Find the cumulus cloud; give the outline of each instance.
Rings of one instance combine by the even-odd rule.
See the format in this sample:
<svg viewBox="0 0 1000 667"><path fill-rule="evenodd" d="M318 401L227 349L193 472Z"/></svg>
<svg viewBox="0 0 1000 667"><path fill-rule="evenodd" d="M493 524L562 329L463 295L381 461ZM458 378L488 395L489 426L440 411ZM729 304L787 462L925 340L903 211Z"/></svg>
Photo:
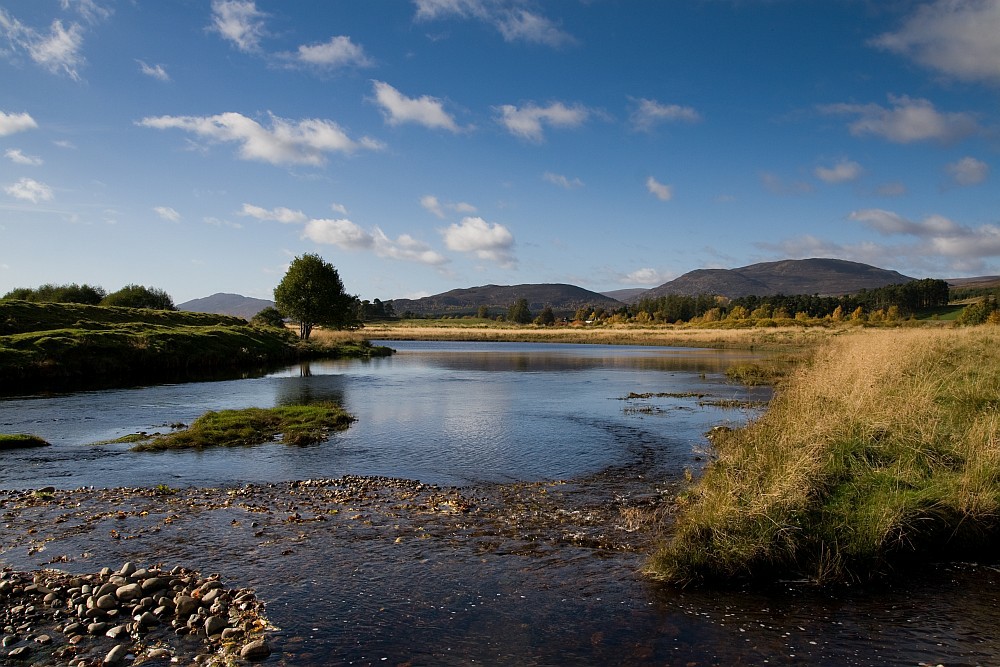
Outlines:
<svg viewBox="0 0 1000 667"><path fill-rule="evenodd" d="M78 71L85 61L81 53L84 29L80 24L73 22L66 28L59 19L52 21L48 34L44 34L24 24L0 7L0 29L14 50L25 51L35 63L54 73L64 73L76 80L80 79Z"/></svg>
<svg viewBox="0 0 1000 667"><path fill-rule="evenodd" d="M234 111L206 117L186 116L164 116L143 118L138 124L142 126L157 129L180 129L212 142L230 142L239 144L239 155L242 159L266 162L277 165L302 164L317 166L324 164L326 153L337 152L350 154L360 149L377 150L383 148L380 143L368 137L357 140L352 139L333 121L321 119L307 119L294 122L270 115L271 128L267 129L251 119Z"/></svg>
<svg viewBox="0 0 1000 667"><path fill-rule="evenodd" d="M650 193L662 201L668 201L672 199L673 194L673 190L672 186L658 182L653 176L649 176L646 181L646 188Z"/></svg>
<svg viewBox="0 0 1000 667"><path fill-rule="evenodd" d="M162 65L150 65L143 61L136 58L136 62L139 64L141 73L161 81L165 82L170 80L170 76Z"/></svg>
<svg viewBox="0 0 1000 667"><path fill-rule="evenodd" d="M990 168L988 164L975 158L967 156L953 163L946 165L946 170L956 184L962 186L970 186L980 184L986 180L988 176Z"/></svg>
<svg viewBox="0 0 1000 667"><path fill-rule="evenodd" d="M445 129L455 133L460 130L453 117L444 110L442 101L436 98L425 95L418 98L411 98L404 95L392 86L384 82L374 80L375 101L382 109L386 122L393 126L405 123L415 123L433 129Z"/></svg>
<svg viewBox="0 0 1000 667"><path fill-rule="evenodd" d="M284 207L278 207L269 210L262 207L246 203L244 203L239 214L245 216L252 217L259 220L271 221L275 221L286 224L303 223L309 218L301 211L294 210Z"/></svg>
<svg viewBox="0 0 1000 667"><path fill-rule="evenodd" d="M646 285L658 286L666 282L671 279L671 275L652 268L640 268L626 275L624 281L629 284Z"/></svg>
<svg viewBox="0 0 1000 667"><path fill-rule="evenodd" d="M847 182L856 181L862 174L864 170L859 163L844 159L829 167L818 166L815 170L816 177L828 184L837 184Z"/></svg>
<svg viewBox="0 0 1000 667"><path fill-rule="evenodd" d="M564 175L558 174L551 172L545 172L542 177L545 181L566 189L574 189L583 187L584 183L578 178L570 178Z"/></svg>
<svg viewBox="0 0 1000 667"><path fill-rule="evenodd" d="M375 253L379 256L394 259L416 262L432 266L438 266L448 262L447 258L432 249L429 245L406 234L401 235L394 240L389 238L380 228L374 227L373 234Z"/></svg>
<svg viewBox="0 0 1000 667"><path fill-rule="evenodd" d="M635 130L646 132L650 132L658 125L665 122L696 122L702 119L694 108L671 104L662 104L654 100L642 98L633 101L635 107L630 115L630 122Z"/></svg>
<svg viewBox="0 0 1000 667"><path fill-rule="evenodd" d="M858 116L849 126L849 130L854 136L875 135L896 143L903 144L931 140L947 143L959 140L979 132L980 128L973 114L961 112L938 112L930 101L923 99L889 95L891 107L887 108L876 104L841 104L823 105L819 107L821 112L829 114Z"/></svg>
<svg viewBox="0 0 1000 667"><path fill-rule="evenodd" d="M178 222L182 216L173 208L164 206L159 206L152 209L163 219L172 222Z"/></svg>
<svg viewBox="0 0 1000 667"><path fill-rule="evenodd" d="M573 44L577 41L556 23L536 11L532 11L521 0L414 0L417 7L416 19L425 21L453 19L476 20L490 25L499 31L505 41L510 42L520 41L556 47Z"/></svg>
<svg viewBox="0 0 1000 667"><path fill-rule="evenodd" d="M496 108L500 115L498 120L511 134L530 141L541 142L544 137L544 126L563 128L577 127L586 121L590 114L589 110L580 105L567 106L560 102L555 102L546 107L540 107L532 102L520 108L514 105L503 105Z"/></svg>
<svg viewBox="0 0 1000 667"><path fill-rule="evenodd" d="M874 46L911 58L922 65L952 77L967 81L984 81L996 84L1000 81L1000 3L995 0L938 0L918 6L913 14L906 19L898 30L880 35L871 42Z"/></svg>
<svg viewBox="0 0 1000 667"><path fill-rule="evenodd" d="M477 258L495 262L504 267L512 267L515 263L513 255L514 238L511 232L504 226L496 223L490 224L480 217L466 217L459 223L454 223L442 232L446 247L454 251L474 254Z"/></svg>
<svg viewBox="0 0 1000 667"><path fill-rule="evenodd" d="M301 45L295 53L280 53L280 57L298 64L325 69L335 69L347 67L369 67L374 64L364 51L363 47L353 42L349 36L334 36L325 42Z"/></svg>
<svg viewBox="0 0 1000 667"><path fill-rule="evenodd" d="M420 199L420 203L423 208L434 215L443 219L447 217L447 212L452 212L460 214L470 214L476 212L476 207L465 202L449 203L442 203L435 195L425 195Z"/></svg>
<svg viewBox="0 0 1000 667"><path fill-rule="evenodd" d="M22 113L18 114L14 113L8 114L0 110L0 136L5 136L30 129L34 129L38 127L36 121L27 113Z"/></svg>
<svg viewBox="0 0 1000 667"><path fill-rule="evenodd" d="M52 188L47 185L30 178L22 178L15 183L4 188L5 192L10 196L18 199L35 203L52 200L55 197Z"/></svg>
<svg viewBox="0 0 1000 667"><path fill-rule="evenodd" d="M254 52L259 50L261 40L266 34L264 19L268 16L257 9L254 0L212 0L212 15L210 28L244 52Z"/></svg>
<svg viewBox="0 0 1000 667"><path fill-rule="evenodd" d="M317 243L333 245L346 249L353 250L368 249L374 247L374 239L372 234L364 230L359 226L346 218L344 219L311 219L306 223L303 233L303 237L312 240Z"/></svg>
<svg viewBox="0 0 1000 667"><path fill-rule="evenodd" d="M883 235L904 234L924 238L931 238L936 236L960 234L964 233L959 225L944 217L935 215L930 216L919 222L913 222L896 213L881 209L862 209L853 212L848 216L850 220L856 221L873 230Z"/></svg>
<svg viewBox="0 0 1000 667"><path fill-rule="evenodd" d="M39 166L43 164L43 160L39 157L26 155L19 149L8 149L4 152L6 157L16 164L31 166Z"/></svg>

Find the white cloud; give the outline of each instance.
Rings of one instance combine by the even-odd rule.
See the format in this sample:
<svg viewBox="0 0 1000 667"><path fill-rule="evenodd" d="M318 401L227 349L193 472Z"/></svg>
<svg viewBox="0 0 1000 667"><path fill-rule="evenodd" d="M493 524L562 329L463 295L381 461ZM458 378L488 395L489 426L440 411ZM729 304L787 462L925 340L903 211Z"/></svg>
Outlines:
<svg viewBox="0 0 1000 667"><path fill-rule="evenodd" d="M261 220L275 221L286 224L304 223L308 218L302 211L294 210L284 207L278 207L269 210L252 204L244 203L239 215L251 217Z"/></svg>
<svg viewBox="0 0 1000 667"><path fill-rule="evenodd" d="M584 183L578 178L573 178L571 179L564 175L558 174L551 172L546 172L542 175L543 180L566 189L574 189L583 187Z"/></svg>
<svg viewBox="0 0 1000 667"><path fill-rule="evenodd" d="M325 42L300 45L295 53L279 54L284 58L292 60L303 65L327 69L334 69L353 66L358 67L369 67L374 64L364 51L363 47L353 42L349 36L334 36Z"/></svg>
<svg viewBox="0 0 1000 667"><path fill-rule="evenodd" d="M39 166L43 164L43 160L39 157L26 155L19 149L12 149L5 150L5 156L16 164L31 166Z"/></svg>
<svg viewBox="0 0 1000 667"><path fill-rule="evenodd" d="M220 227L229 227L235 229L242 229L243 227L240 223L236 223L231 221L209 216L211 217L204 217L203 221L207 224Z"/></svg>
<svg viewBox="0 0 1000 667"><path fill-rule="evenodd" d="M847 182L855 181L862 175L864 170L859 163L844 159L829 167L818 166L814 172L816 177L828 184L837 184Z"/></svg>
<svg viewBox="0 0 1000 667"><path fill-rule="evenodd" d="M416 19L425 21L455 18L480 21L490 25L499 31L505 41L509 42L522 41L556 47L572 44L577 41L550 19L525 7L523 0L414 0L417 7Z"/></svg>
<svg viewBox="0 0 1000 667"><path fill-rule="evenodd" d="M392 125L398 125L404 123L415 123L433 129L445 129L455 133L460 130L453 117L444 110L442 101L436 98L425 95L418 98L409 98L387 83L379 81L374 81L375 100L382 109L386 122Z"/></svg>
<svg viewBox="0 0 1000 667"><path fill-rule="evenodd" d="M348 215L348 211L347 207L341 204L337 203L331 203L330 208L335 212L340 214L344 216Z"/></svg>
<svg viewBox="0 0 1000 667"><path fill-rule="evenodd" d="M240 50L244 52L254 52L260 49L260 41L266 34L264 19L268 16L257 9L254 0L212 0L212 29L231 42Z"/></svg>
<svg viewBox="0 0 1000 667"><path fill-rule="evenodd" d="M53 73L63 72L75 80L79 80L78 68L85 62L80 52L83 44L83 27L77 23L71 23L67 29L59 19L53 21L47 35L42 34L8 14L4 9L0 8L0 29L6 36L13 49L25 51L34 62Z"/></svg>
<svg viewBox="0 0 1000 667"><path fill-rule="evenodd" d="M234 142L240 145L239 155L242 159L266 162L277 165L294 164L322 165L325 161L325 154L331 152L352 153L360 149L376 150L383 147L379 142L366 137L356 141L352 139L333 121L320 119L309 119L293 122L271 115L271 129L266 129L255 121L234 111L206 117L182 116L147 117L139 121L139 125L156 129L180 129L210 141L221 142Z"/></svg>
<svg viewBox="0 0 1000 667"><path fill-rule="evenodd" d="M541 142L543 138L543 126L563 128L576 127L585 122L591 113L581 105L576 105L569 107L560 102L555 102L546 107L540 107L531 102L522 108L512 105L503 105L496 108L500 113L498 120L511 134L535 142Z"/></svg>
<svg viewBox="0 0 1000 667"><path fill-rule="evenodd" d="M44 184L29 178L23 178L9 186L5 187L5 192L10 196L19 199L36 203L52 200L54 196L52 188Z"/></svg>
<svg viewBox="0 0 1000 667"><path fill-rule="evenodd" d="M932 238L942 236L966 235L966 231L956 223L942 216L936 215L929 216L920 222L913 222L895 213L881 209L862 209L853 212L848 216L850 220L859 222L883 235L903 234L923 238Z"/></svg>
<svg viewBox="0 0 1000 667"><path fill-rule="evenodd" d="M180 214L174 209L170 207L159 206L152 209L163 219L172 222L178 222L181 218Z"/></svg>
<svg viewBox="0 0 1000 667"><path fill-rule="evenodd" d="M394 241L384 234L381 229L375 226L373 234L375 251L378 256L394 259L412 261L433 266L438 266L448 262L447 258L435 251L427 244L418 240L407 234L400 235Z"/></svg>
<svg viewBox="0 0 1000 667"><path fill-rule="evenodd" d="M646 188L650 193L662 201L668 201L672 199L673 193L672 186L658 182L653 176L649 176L646 181Z"/></svg>
<svg viewBox="0 0 1000 667"><path fill-rule="evenodd" d="M670 280L671 275L652 268L640 268L626 275L624 281L629 284L646 285L658 286Z"/></svg>
<svg viewBox="0 0 1000 667"><path fill-rule="evenodd" d="M674 122L678 121L689 122L696 122L702 119L697 111L691 107L687 107L673 104L662 104L654 100L642 98L634 101L636 105L630 116L630 120L635 130L649 132L657 125L664 122Z"/></svg>
<svg viewBox="0 0 1000 667"><path fill-rule="evenodd" d="M111 9L101 6L93 0L61 0L61 6L63 10L75 9L85 20L92 24L108 19L113 13Z"/></svg>
<svg viewBox="0 0 1000 667"><path fill-rule="evenodd" d="M959 224L941 215L930 215L919 221L912 221L892 212L879 209L864 209L850 213L849 219L859 222L885 236L900 235L914 237L919 242L908 251L923 257L943 257L947 259L950 267L963 268L978 266L982 259L1000 257L1000 226L991 224L974 227Z"/></svg>
<svg viewBox="0 0 1000 667"><path fill-rule="evenodd" d="M374 246L374 239L372 235L348 219L315 219L309 220L304 229L303 236L317 243L333 245L349 250L369 249Z"/></svg>
<svg viewBox="0 0 1000 667"><path fill-rule="evenodd" d="M1000 3L995 0L937 0L919 6L897 31L885 33L871 41L873 45L913 59L922 65L962 80L1000 83Z"/></svg>
<svg viewBox="0 0 1000 667"><path fill-rule="evenodd" d="M420 198L420 203L423 208L437 217L444 219L449 211L460 214L471 214L476 212L476 207L465 202L449 203L441 203L435 195L426 195Z"/></svg>
<svg viewBox="0 0 1000 667"><path fill-rule="evenodd" d="M515 262L512 254L514 243L514 236L504 225L488 223L480 217L466 217L458 224L453 223L446 229L442 231L446 247L457 252L474 253L477 258L496 262L502 266L509 267L513 266Z"/></svg>
<svg viewBox="0 0 1000 667"><path fill-rule="evenodd" d="M163 66L158 64L152 66L139 59L135 60L139 64L141 73L161 81L169 81L170 77Z"/></svg>
<svg viewBox="0 0 1000 667"><path fill-rule="evenodd" d="M819 106L821 112L832 114L859 116L849 127L850 133L856 136L875 135L896 143L910 143L918 141L933 140L943 142L953 142L979 132L979 126L973 114L961 112L951 112L943 113L936 110L931 102L925 99L889 95L891 109L875 104L860 105L854 104L836 104Z"/></svg>
<svg viewBox="0 0 1000 667"><path fill-rule="evenodd" d="M953 163L946 165L946 170L957 185L968 186L980 184L987 179L990 169L988 164L975 158L967 156Z"/></svg>
<svg viewBox="0 0 1000 667"><path fill-rule="evenodd" d="M0 136L5 136L30 129L34 129L38 127L37 123L28 113L10 114L0 111Z"/></svg>

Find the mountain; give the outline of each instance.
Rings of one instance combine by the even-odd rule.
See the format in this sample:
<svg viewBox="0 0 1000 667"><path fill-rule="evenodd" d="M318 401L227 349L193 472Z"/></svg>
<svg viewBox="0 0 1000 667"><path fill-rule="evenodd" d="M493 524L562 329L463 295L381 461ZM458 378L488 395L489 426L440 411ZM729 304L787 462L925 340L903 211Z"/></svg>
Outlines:
<svg viewBox="0 0 1000 667"><path fill-rule="evenodd" d="M899 273L860 263L828 258L802 259L760 263L733 269L701 269L692 271L664 284L643 293L632 302L649 297L654 298L671 294L694 296L701 294L712 294L735 298L753 295L760 296L779 294L815 294L833 296L858 292L862 289L871 289L891 284L907 283L913 279Z"/></svg>
<svg viewBox="0 0 1000 667"><path fill-rule="evenodd" d="M265 308L275 306L273 301L242 296L238 294L217 293L210 296L185 302L176 306L178 310L183 311L231 315L244 318L248 320Z"/></svg>
<svg viewBox="0 0 1000 667"><path fill-rule="evenodd" d="M521 298L527 299L532 314L537 314L547 305L551 307L557 316L571 316L580 307L602 307L606 309L615 309L622 306L621 302L598 293L575 286L563 284L525 284L509 286L489 285L453 290L437 295L415 299L396 299L392 301L394 311L398 315L408 312L419 315L474 315L480 306L487 306L493 316L506 313L509 307Z"/></svg>
<svg viewBox="0 0 1000 667"><path fill-rule="evenodd" d="M647 288L628 288L602 292L600 294L609 298L625 303L630 303L641 294L647 291Z"/></svg>

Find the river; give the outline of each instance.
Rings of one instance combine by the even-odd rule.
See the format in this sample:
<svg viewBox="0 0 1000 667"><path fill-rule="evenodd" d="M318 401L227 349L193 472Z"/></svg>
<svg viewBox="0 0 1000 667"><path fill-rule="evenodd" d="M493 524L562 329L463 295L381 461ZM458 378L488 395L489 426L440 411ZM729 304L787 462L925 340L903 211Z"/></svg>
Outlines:
<svg viewBox="0 0 1000 667"><path fill-rule="evenodd" d="M673 348L499 343L389 342L399 353L383 359L309 362L256 378L0 399L0 432L31 432L53 443L49 448L3 452L0 488L11 490L54 486L58 503L8 512L0 562L23 570L52 565L83 573L129 560L191 566L255 588L267 605L277 651L268 664L726 665L730 664L967 665L998 663L998 571L983 564L929 566L916 577L890 577L884 584L822 592L801 581L742 591L678 590L651 582L640 573L667 498L710 458L705 432L717 425L739 426L761 409L736 402L767 400L767 392L729 384L723 372L731 364L756 360L753 353ZM93 445L131 433L164 431L210 410L333 399L358 418L356 424L314 447L276 445L198 452L134 453L125 445ZM367 476L372 481L336 482L345 476Z"/></svg>

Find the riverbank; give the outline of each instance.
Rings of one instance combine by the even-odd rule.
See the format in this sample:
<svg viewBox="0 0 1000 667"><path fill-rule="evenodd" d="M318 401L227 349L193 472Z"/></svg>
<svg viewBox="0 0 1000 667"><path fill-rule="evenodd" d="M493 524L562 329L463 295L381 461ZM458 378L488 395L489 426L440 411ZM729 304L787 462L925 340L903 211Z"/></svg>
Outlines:
<svg viewBox="0 0 1000 667"><path fill-rule="evenodd" d="M950 559L995 554L1000 512L1000 330L987 326L955 330L870 330L830 340L782 384L766 413L744 429L719 433L713 441L716 458L689 491L679 497L681 508L672 533L649 567L655 577L674 582L805 577L822 584L872 579L903 563L938 558Z"/></svg>
<svg viewBox="0 0 1000 667"><path fill-rule="evenodd" d="M0 306L0 391L11 393L45 389L74 388L209 377L240 372L262 372L279 364L320 357L368 357L392 354L388 348L372 346L359 338L341 344L303 343L288 329L252 326L241 318L218 315L72 304L33 303L22 301L1 301Z"/></svg>

